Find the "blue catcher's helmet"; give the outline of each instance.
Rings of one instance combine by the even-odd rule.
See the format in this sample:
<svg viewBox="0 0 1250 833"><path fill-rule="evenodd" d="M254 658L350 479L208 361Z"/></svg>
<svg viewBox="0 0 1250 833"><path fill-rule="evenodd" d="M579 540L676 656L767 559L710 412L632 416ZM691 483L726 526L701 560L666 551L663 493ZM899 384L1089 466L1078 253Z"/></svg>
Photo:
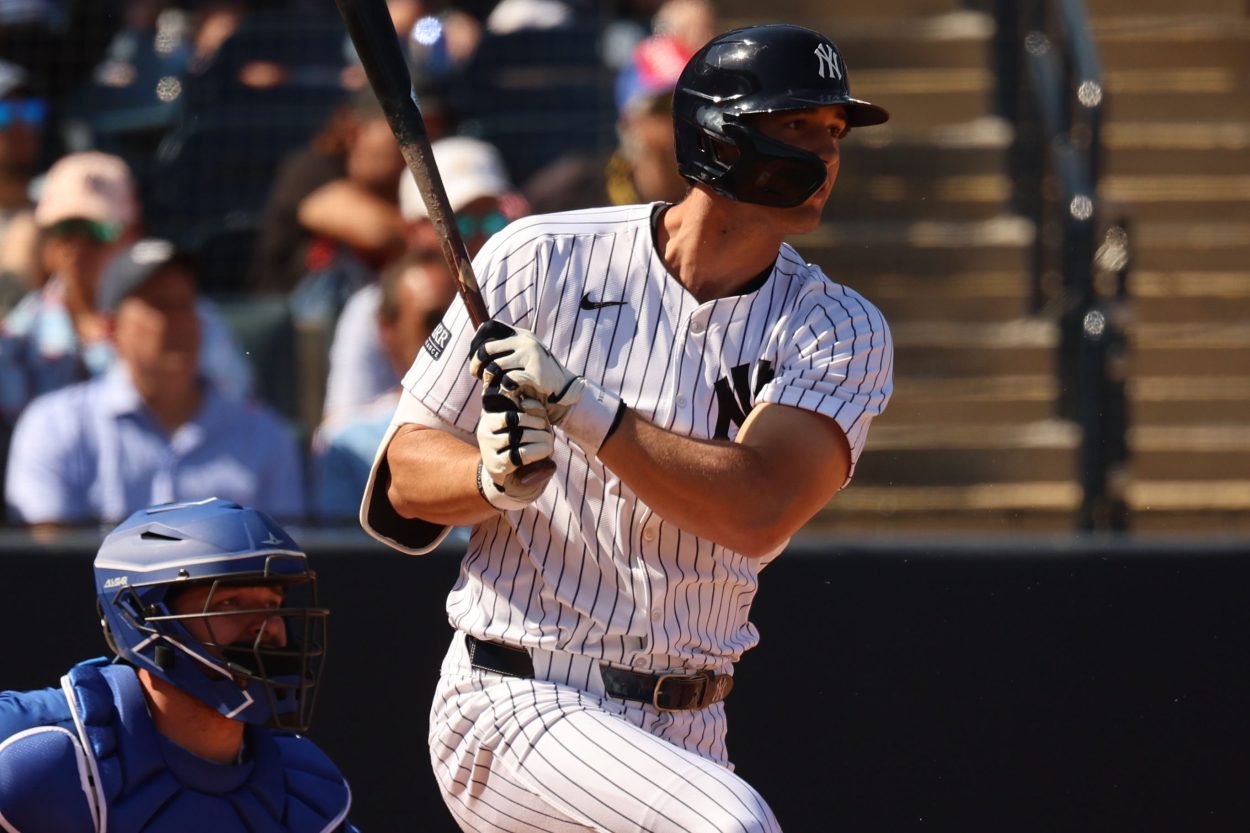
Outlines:
<svg viewBox="0 0 1250 833"><path fill-rule="evenodd" d="M244 722L305 731L309 723L325 652L326 610L317 606L315 573L308 567L306 556L288 534L264 513L215 498L201 501L157 506L135 512L105 538L94 561L97 601L107 641L122 660L150 672L228 716ZM282 607L243 611L213 603L213 596L224 588L273 587L283 592ZM259 624L254 638L226 645L213 638L213 624L231 616L246 616ZM200 609L175 615L173 606L180 591L197 586L208 587L208 598ZM278 644L273 635L275 615L285 628L285 644ZM186 624L198 618L197 629L209 634L208 640L194 637Z"/></svg>
<svg viewBox="0 0 1250 833"><path fill-rule="evenodd" d="M820 188L828 174L819 156L766 136L750 124L751 115L837 105L844 107L849 127L883 124L890 117L885 109L851 96L846 66L835 44L821 33L802 27L788 24L765 24L736 29L713 38L691 58L678 79L672 100L677 160L680 173L692 183L703 183L720 194L739 201L777 207L798 207Z"/></svg>

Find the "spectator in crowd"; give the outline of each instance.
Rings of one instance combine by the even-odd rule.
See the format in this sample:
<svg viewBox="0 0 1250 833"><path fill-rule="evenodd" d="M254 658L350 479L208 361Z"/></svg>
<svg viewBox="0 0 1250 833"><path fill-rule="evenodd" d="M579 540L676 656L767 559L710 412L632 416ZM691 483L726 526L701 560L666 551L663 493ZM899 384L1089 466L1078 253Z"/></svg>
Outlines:
<svg viewBox="0 0 1250 833"><path fill-rule="evenodd" d="M499 0L486 19L484 28L492 34L504 35L527 29L545 29L558 28L572 23L576 15L576 4L563 0Z"/></svg>
<svg viewBox="0 0 1250 833"><path fill-rule="evenodd" d="M459 3L451 3L446 0L387 0L398 33L405 42L406 51L413 73L419 76L445 79L455 74L472 56L481 38L482 26L478 19L462 10Z"/></svg>
<svg viewBox="0 0 1250 833"><path fill-rule="evenodd" d="M470 256L474 256L490 236L527 211L526 202L514 191L497 147L471 137L453 136L432 143L434 156L445 185L449 201ZM322 420L334 422L397 385L399 377L387 358L377 332L378 296L376 292L358 292L349 299L336 326L330 350L330 366ZM399 208L407 224L409 247L428 249L440 248L423 200L412 176L402 176L399 185Z"/></svg>
<svg viewBox="0 0 1250 833"><path fill-rule="evenodd" d="M48 101L34 92L27 72L14 64L0 61L0 313L6 313L36 282L36 227L28 190L37 172L41 154L43 129L48 111Z"/></svg>
<svg viewBox="0 0 1250 833"><path fill-rule="evenodd" d="M399 379L412 364L419 350L433 331L456 294L454 280L440 251L428 248L415 248L384 270L377 283L360 291L376 309L375 323L378 342L397 380L396 384L372 401L320 427L313 441L316 495L314 511L324 520L341 521L355 518L374 457L399 399Z"/></svg>
<svg viewBox="0 0 1250 833"><path fill-rule="evenodd" d="M312 235L315 243L325 249L321 256L331 259L351 258L371 273L400 254L404 247L404 223L400 215L397 196L400 176L405 170L405 164L394 135L379 105L374 102L368 108L353 134L345 155L343 175L316 188L300 201L297 213L298 223Z"/></svg>
<svg viewBox="0 0 1250 833"><path fill-rule="evenodd" d="M618 115L617 125L618 146L607 159L590 154L567 154L537 172L525 184L525 195L534 213L548 213L609 204L625 205L656 201L677 202L686 194L687 186L677 169L671 111L673 87L688 58L696 51L672 35L654 35L639 41L617 78L615 92Z"/></svg>
<svg viewBox="0 0 1250 833"><path fill-rule="evenodd" d="M107 337L106 317L95 305L100 271L113 255L142 236L141 211L131 173L122 159L95 151L66 156L53 165L44 180L34 216L39 229L39 264L50 277L42 287L27 294L0 324L0 415L11 421L31 398L102 373L113 364L113 345ZM199 300L196 309L203 338L200 356L203 372L224 395L238 399L249 396L252 384L252 367L233 340L228 327L210 302Z"/></svg>
<svg viewBox="0 0 1250 833"><path fill-rule="evenodd" d="M12 520L29 524L67 524L93 521L116 522L146 505L215 495L254 506L282 519L301 518L305 503L297 444L275 414L259 404L246 404L222 395L199 370L200 326L196 300L197 279L192 262L166 241L142 240L126 248L106 265L99 282L97 304L119 360L103 375L38 398L22 413L15 429L6 480L6 499Z"/></svg>
<svg viewBox="0 0 1250 833"><path fill-rule="evenodd" d="M384 115L371 90L366 88L335 110L311 142L284 160L275 176L261 224L248 283L253 292L289 295L305 276L326 269L344 252L355 258L364 255L357 268L376 267L397 255L403 249L403 224L396 197L404 162ZM435 90L422 87L419 92L430 137L437 139L444 127L442 100Z"/></svg>
<svg viewBox="0 0 1250 833"><path fill-rule="evenodd" d="M652 18L652 29L655 34L672 36L692 52L696 51L717 35L718 29L716 10L711 0L666 0Z"/></svg>
<svg viewBox="0 0 1250 833"><path fill-rule="evenodd" d="M287 532L262 513L223 500L205 499L179 505L155 506L138 511L106 536L94 561L95 615L113 655L74 664L56 688L0 692L0 829L30 833L105 830L123 831L357 833L350 820L351 790L335 764L305 736L324 669L328 611L317 604L317 579L304 553Z"/></svg>
<svg viewBox="0 0 1250 833"><path fill-rule="evenodd" d="M659 201L678 203L686 193L687 185L677 169L675 143L672 125L672 91L684 66L697 49L670 35L654 35L639 42L631 60L618 77L616 90L619 146L608 163L605 173L607 195L612 203L620 205Z"/></svg>

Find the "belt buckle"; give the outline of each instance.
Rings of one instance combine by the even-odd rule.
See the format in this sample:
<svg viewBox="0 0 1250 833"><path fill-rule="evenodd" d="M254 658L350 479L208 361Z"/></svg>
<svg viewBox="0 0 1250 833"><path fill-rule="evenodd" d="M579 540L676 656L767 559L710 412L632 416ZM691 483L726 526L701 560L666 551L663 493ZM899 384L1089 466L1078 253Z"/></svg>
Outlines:
<svg viewBox="0 0 1250 833"><path fill-rule="evenodd" d="M692 706L681 706L671 707L661 704L660 700L662 692L667 681L672 680L693 683L697 682L700 686L698 696L694 698L695 708L700 708L710 680L710 675L705 671L694 675L667 673L659 675L652 695L652 706L662 712L672 712L688 710Z"/></svg>

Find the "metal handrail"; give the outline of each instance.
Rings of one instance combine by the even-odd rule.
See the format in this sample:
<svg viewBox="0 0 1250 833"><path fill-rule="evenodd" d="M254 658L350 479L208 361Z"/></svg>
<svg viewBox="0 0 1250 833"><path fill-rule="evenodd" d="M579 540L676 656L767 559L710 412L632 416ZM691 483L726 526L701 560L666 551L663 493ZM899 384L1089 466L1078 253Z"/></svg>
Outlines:
<svg viewBox="0 0 1250 833"><path fill-rule="evenodd" d="M1000 110L1015 126L1016 138L1012 151L1015 209L1034 221L1036 230L1031 262L1029 313L1055 313L1060 328L1057 368L1059 386L1058 415L1079 423L1082 439L1079 472L1083 498L1077 525L1082 529L1124 529L1127 524L1120 473L1127 459L1123 374L1123 323L1127 285L1122 276L1114 299L1103 298L1094 280L1099 244L1100 203L1098 189L1102 158L1102 126L1106 100L1102 66L1090 29L1083 0L996 0ZM1127 234L1122 229L1109 237L1127 252ZM1107 315L1109 304L1115 305L1117 314Z"/></svg>

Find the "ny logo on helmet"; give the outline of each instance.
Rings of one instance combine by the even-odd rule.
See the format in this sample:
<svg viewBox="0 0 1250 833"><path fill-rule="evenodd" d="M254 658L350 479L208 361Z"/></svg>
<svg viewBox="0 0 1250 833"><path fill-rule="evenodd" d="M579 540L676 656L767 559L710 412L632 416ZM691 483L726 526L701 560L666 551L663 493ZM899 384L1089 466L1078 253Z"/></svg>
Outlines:
<svg viewBox="0 0 1250 833"><path fill-rule="evenodd" d="M819 61L818 68L819 77L824 78L831 78L842 79L842 74L837 65L836 54L832 45L828 43L822 43L815 48L814 52Z"/></svg>

